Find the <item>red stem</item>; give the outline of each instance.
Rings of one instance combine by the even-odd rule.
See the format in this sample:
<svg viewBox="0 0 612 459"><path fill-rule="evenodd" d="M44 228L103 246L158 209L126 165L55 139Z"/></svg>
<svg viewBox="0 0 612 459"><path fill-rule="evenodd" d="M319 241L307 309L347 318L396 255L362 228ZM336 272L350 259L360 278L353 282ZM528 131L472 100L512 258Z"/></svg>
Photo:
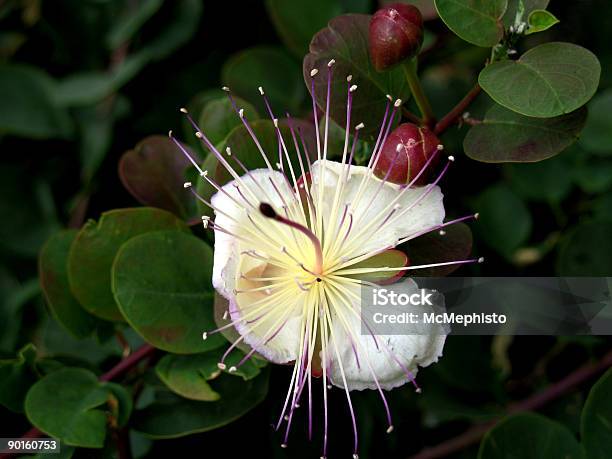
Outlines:
<svg viewBox="0 0 612 459"><path fill-rule="evenodd" d="M609 351L600 361L587 364L579 368L561 380L551 385L544 390L516 403L509 405L507 409L509 414L539 409L547 403L564 395L577 386L612 367L612 351ZM408 459L440 459L477 443L483 435L499 421L495 420L490 422L476 425L459 435L443 442L433 447L426 448Z"/></svg>
<svg viewBox="0 0 612 459"><path fill-rule="evenodd" d="M130 355L122 360L115 366L99 377L99 381L109 381L122 375L134 367L141 361L155 352L156 348L148 344L145 344ZM32 438L37 438L46 435L38 429L34 427L22 435L21 439ZM18 453L0 453L0 459L6 459L14 456Z"/></svg>
<svg viewBox="0 0 612 459"><path fill-rule="evenodd" d="M434 129L434 134L439 135L446 131L449 127L457 122L469 106L481 92L481 88L478 82L455 107L437 123Z"/></svg>

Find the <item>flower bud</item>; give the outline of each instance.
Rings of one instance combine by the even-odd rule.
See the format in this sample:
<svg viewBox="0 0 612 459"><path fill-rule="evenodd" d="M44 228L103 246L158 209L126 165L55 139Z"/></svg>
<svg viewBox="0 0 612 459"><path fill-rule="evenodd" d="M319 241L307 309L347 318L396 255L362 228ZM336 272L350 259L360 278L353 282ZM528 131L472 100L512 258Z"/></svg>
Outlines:
<svg viewBox="0 0 612 459"><path fill-rule="evenodd" d="M414 57L419 51L423 41L423 21L419 9L412 5L400 3L393 3L377 11L372 17L369 27L369 36L370 58L377 71L383 71L407 59Z"/></svg>
<svg viewBox="0 0 612 459"><path fill-rule="evenodd" d="M398 184L409 184L425 166L428 160L434 155L436 156L414 184L420 186L426 184L430 171L438 160L440 140L427 128L410 123L405 123L398 126L394 131L390 133L381 150L374 172L380 179L387 177L387 181Z"/></svg>

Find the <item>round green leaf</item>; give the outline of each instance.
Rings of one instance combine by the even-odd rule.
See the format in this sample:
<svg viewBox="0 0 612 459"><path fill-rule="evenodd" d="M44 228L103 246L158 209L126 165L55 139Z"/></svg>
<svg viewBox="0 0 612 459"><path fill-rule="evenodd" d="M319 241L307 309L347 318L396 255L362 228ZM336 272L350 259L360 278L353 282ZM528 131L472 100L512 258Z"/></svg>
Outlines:
<svg viewBox="0 0 612 459"><path fill-rule="evenodd" d="M71 247L68 260L68 273L71 290L76 298L87 311L96 316L109 320L123 320L114 300L110 285L112 264L119 247L134 236L151 231L164 230L187 230L186 225L169 212L152 208L131 208L114 210L103 214L98 223L94 221L88 221L78 234Z"/></svg>
<svg viewBox="0 0 612 459"><path fill-rule="evenodd" d="M96 319L84 310L71 292L68 277L67 269L69 249L77 234L77 230L66 230L55 234L44 245L39 256L39 277L44 296L55 319L77 338L83 338L91 334L96 324Z"/></svg>
<svg viewBox="0 0 612 459"><path fill-rule="evenodd" d="M463 144L466 155L478 161L494 163L503 162L531 162L543 160L559 153L576 141L586 119L586 109L583 108L569 114L546 119L523 116L495 104L487 113L484 120L470 129L465 138Z"/></svg>
<svg viewBox="0 0 612 459"><path fill-rule="evenodd" d="M157 374L167 387L181 396L192 400L209 401L219 400L220 395L212 389L207 381L217 378L222 373L218 366L226 347L199 354L191 355L180 355L168 354L159 361L155 369ZM238 367L238 363L244 358L245 354L239 350L234 349L225 360L226 368L224 372L239 377L247 381L259 375L261 370L257 360L249 359ZM238 368L229 371L233 366Z"/></svg>
<svg viewBox="0 0 612 459"><path fill-rule="evenodd" d="M35 383L38 377L34 367L34 362L36 358L36 349L33 344L28 344L20 349L15 358L4 359L0 359L0 404L13 411L18 412L23 412L23 405L26 394L31 385Z"/></svg>
<svg viewBox="0 0 612 459"><path fill-rule="evenodd" d="M568 276L610 276L612 272L612 232L612 221L597 220L580 224L565 237L559 253L558 268L561 275Z"/></svg>
<svg viewBox="0 0 612 459"><path fill-rule="evenodd" d="M191 166L190 162L171 140L165 136L149 136L138 143L135 148L124 153L119 163L119 176L124 186L137 200L146 205L167 210L180 217L187 218L193 215L194 209L193 195L183 188L186 169Z"/></svg>
<svg viewBox="0 0 612 459"><path fill-rule="evenodd" d="M524 413L511 416L501 421L485 435L481 443L478 455L478 459L512 459L516 458L527 459L558 458L569 459L583 459L583 453L579 444L570 431L562 425L538 414L530 413Z"/></svg>
<svg viewBox="0 0 612 459"><path fill-rule="evenodd" d="M368 42L368 29L371 16L355 14L349 14L336 17L330 21L328 27L320 31L314 36L310 45L310 53L304 58L303 65L304 82L310 91L311 82L310 71L317 68L319 72L315 79L315 93L318 106L325 111L327 96L328 63L332 58L336 61L333 67L332 91L330 105L330 116L340 126L344 127L346 123L347 85L346 77L352 75L352 82L358 86L353 96L351 132L355 125L362 122L366 125L360 133L370 135L376 133L380 128L387 102L386 95L406 101L410 96L410 91L402 68L397 68L381 73L376 72L370 61Z"/></svg>
<svg viewBox="0 0 612 459"><path fill-rule="evenodd" d="M27 395L25 402L25 408L28 418L33 425L45 433L58 439L70 446L97 448L103 447L106 434L107 417L108 411L113 412L116 405L119 411L123 411L122 420L129 416L130 406L121 406L120 402L124 402L130 398L122 387L114 384L110 388L110 383L100 383L92 372L77 368L65 368L49 374L33 385ZM114 395L119 392L123 392L120 399Z"/></svg>
<svg viewBox="0 0 612 459"><path fill-rule="evenodd" d="M201 113L199 120L199 126L202 132L206 135L213 145L216 145L224 140L234 128L243 124L239 116L235 111L227 95L223 95L222 97L212 100L205 105ZM244 109L244 114L247 119L251 121L258 119L259 115L252 105L239 97L233 97L238 108Z"/></svg>
<svg viewBox="0 0 612 459"><path fill-rule="evenodd" d="M286 110L296 112L304 99L305 91L300 81L300 72L299 65L281 48L260 46L247 49L231 57L224 65L222 71L222 81L234 92L253 104L260 113L267 113L263 100L258 90L259 85L263 87L277 116L282 116Z"/></svg>
<svg viewBox="0 0 612 459"><path fill-rule="evenodd" d="M612 88L596 95L588 105L589 115L579 143L585 149L591 152L603 155L608 155L612 154L612 118L610 114L612 111Z"/></svg>
<svg viewBox="0 0 612 459"><path fill-rule="evenodd" d="M528 116L546 118L569 113L584 105L594 94L598 87L601 69L598 59L593 53L575 44L558 42L544 44L529 50L516 61L496 62L485 67L479 75L479 82L482 87L497 103L518 113Z"/></svg>
<svg viewBox="0 0 612 459"><path fill-rule="evenodd" d="M506 10L507 4L507 0L435 0L435 5L439 15L444 22L454 33L464 40L475 45L485 47L491 47L498 43L502 37L504 29L501 19Z"/></svg>
<svg viewBox="0 0 612 459"><path fill-rule="evenodd" d="M582 412L581 423L581 437L586 453L588 459L605 459L609 457L612 450L612 410L609 408L612 407L612 369L609 369L597 382L592 388L590 392Z"/></svg>
<svg viewBox="0 0 612 459"><path fill-rule="evenodd" d="M225 374L210 382L211 387L221 396L220 400L213 402L206 402L190 401L168 393L159 394L156 401L142 410L136 411L133 417L133 426L135 430L154 438L174 438L215 429L225 425L241 417L263 400L267 394L268 386L269 372L265 371L259 377L246 381Z"/></svg>
<svg viewBox="0 0 612 459"><path fill-rule="evenodd" d="M216 328L213 316L214 291L211 283L213 256L212 248L194 236L177 231L159 231L134 237L123 245L117 254L112 270L112 288L119 308L128 322L146 341L163 350L181 354L198 353L221 346L225 340L219 333L203 341L202 333Z"/></svg>
<svg viewBox="0 0 612 459"><path fill-rule="evenodd" d="M266 7L277 31L284 43L294 54L300 58L308 52L308 46L313 35L326 26L328 21L342 12L341 2L325 0L294 0L290 2L283 0L266 0Z"/></svg>
<svg viewBox="0 0 612 459"><path fill-rule="evenodd" d="M476 199L474 207L480 215L479 219L474 225L474 229L478 234L481 240L506 258L510 258L516 249L526 242L531 232L532 224L532 218L524 202L515 195L510 189L503 185L496 185L486 190Z"/></svg>
<svg viewBox="0 0 612 459"><path fill-rule="evenodd" d="M191 400L208 401L215 401L220 398L219 394L214 391L210 386L207 381L214 378L220 374L221 370L218 369L217 364L219 362L217 353L207 353L192 355L175 355L169 354L163 357L158 363L155 368L157 375L168 388L179 395Z"/></svg>

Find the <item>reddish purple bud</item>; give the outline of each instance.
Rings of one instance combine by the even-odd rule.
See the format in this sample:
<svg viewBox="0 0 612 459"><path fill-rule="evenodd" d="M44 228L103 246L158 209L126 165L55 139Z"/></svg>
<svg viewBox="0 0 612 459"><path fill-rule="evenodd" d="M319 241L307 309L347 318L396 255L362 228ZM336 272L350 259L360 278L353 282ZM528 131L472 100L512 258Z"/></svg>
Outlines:
<svg viewBox="0 0 612 459"><path fill-rule="evenodd" d="M370 20L369 31L370 58L377 71L383 71L407 59L414 57L419 51L423 41L423 21L419 9L412 5L400 3L393 3L377 11Z"/></svg>
<svg viewBox="0 0 612 459"><path fill-rule="evenodd" d="M413 185L422 186L428 182L429 173L437 162L440 156L440 140L428 128L409 123L405 123L398 126L394 131L390 133L382 148L379 158L374 171L379 178L386 178L390 182L398 184L409 184L419 173L423 169L427 167ZM427 163L429 159L435 156L428 165Z"/></svg>

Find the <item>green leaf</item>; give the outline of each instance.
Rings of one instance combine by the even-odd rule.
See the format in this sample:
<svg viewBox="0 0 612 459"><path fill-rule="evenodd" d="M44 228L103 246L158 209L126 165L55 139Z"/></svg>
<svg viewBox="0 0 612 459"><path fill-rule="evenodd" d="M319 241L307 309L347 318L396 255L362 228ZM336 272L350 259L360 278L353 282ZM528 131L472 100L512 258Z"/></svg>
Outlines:
<svg viewBox="0 0 612 459"><path fill-rule="evenodd" d="M4 64L0 64L0 99L2 103L0 107L0 134L5 133L38 139L55 138L66 138L72 135L73 126L67 112L57 104L53 97L55 82L43 71L33 67Z"/></svg>
<svg viewBox="0 0 612 459"><path fill-rule="evenodd" d="M495 105L487 112L484 120L470 129L465 138L463 144L466 155L478 161L494 163L503 162L535 162L551 157L559 153L576 141L586 119L586 109L582 108L569 114L551 118L536 118L523 116L499 106Z"/></svg>
<svg viewBox="0 0 612 459"><path fill-rule="evenodd" d="M194 214L194 197L189 191L184 189L185 172L191 163L172 141L167 136L149 136L138 143L135 148L124 153L119 163L119 175L123 184L130 193L143 204L167 210L182 218L188 218Z"/></svg>
<svg viewBox="0 0 612 459"><path fill-rule="evenodd" d="M132 208L130 209L119 209L104 213L98 223L91 221L87 222L79 232L71 247L68 260L68 273L71 290L76 298L87 311L96 316L108 320L123 320L114 300L111 288L111 267L116 254L122 244L137 235L152 231L173 229L187 231L185 224L170 213L159 209L149 208Z"/></svg>
<svg viewBox="0 0 612 459"><path fill-rule="evenodd" d="M612 154L612 118L610 114L612 111L612 88L596 95L588 105L589 115L579 143L585 149L591 152L606 156Z"/></svg>
<svg viewBox="0 0 612 459"><path fill-rule="evenodd" d="M220 395L211 388L207 381L217 378L221 373L218 364L226 351L226 347L199 354L189 355L178 355L168 354L161 359L155 369L157 374L167 387L176 393L191 400L214 401L219 399ZM252 359L246 360L242 365L237 366L246 355L235 348L224 361L226 366L225 373L240 377L246 381L254 378L260 374L261 369Z"/></svg>
<svg viewBox="0 0 612 459"><path fill-rule="evenodd" d="M528 459L557 458L570 459L583 459L583 452L579 444L570 431L562 425L543 416L533 413L525 413L511 416L501 421L486 434L481 443L478 455L478 459L511 459L515 458Z"/></svg>
<svg viewBox="0 0 612 459"><path fill-rule="evenodd" d="M504 185L496 185L484 191L475 201L474 206L480 215L479 220L474 224L474 228L481 240L506 258L511 258L514 251L527 241L531 232L532 224L531 214L522 200L517 197L511 190Z"/></svg>
<svg viewBox="0 0 612 459"><path fill-rule="evenodd" d="M527 35L534 33L545 31L560 22L553 14L545 10L534 10L529 14L528 19L528 27L525 33Z"/></svg>
<svg viewBox="0 0 612 459"><path fill-rule="evenodd" d="M216 145L226 139L226 138L235 127L242 125L240 118L233 108L228 97L225 95L222 97L209 101L204 107L199 118L199 126L202 132L206 135L213 145ZM259 115L252 105L239 97L233 97L237 107L244 109L244 115L250 121L258 119Z"/></svg>
<svg viewBox="0 0 612 459"><path fill-rule="evenodd" d="M522 5L522 16L518 17L518 22L525 22L525 20L532 11L537 10L545 10L550 0L508 0L508 5L503 18L504 25L508 27L517 24L517 13L520 14L521 6Z"/></svg>
<svg viewBox="0 0 612 459"><path fill-rule="evenodd" d="M300 67L282 48L266 46L259 46L244 50L232 56L224 65L222 69L222 81L234 92L255 106L260 113L267 113L263 100L258 90L259 86L263 87L277 117L282 117L285 111L296 112L299 108L306 94L303 86L300 81Z"/></svg>
<svg viewBox="0 0 612 459"><path fill-rule="evenodd" d="M612 221L596 220L582 223L567 234L564 238L559 252L558 269L560 274L566 276L609 276L612 271L612 239L610 235L612 231Z"/></svg>
<svg viewBox="0 0 612 459"><path fill-rule="evenodd" d="M604 459L608 458L612 449L612 412L610 408L612 405L612 369L609 369L593 386L590 391L582 413L581 422L581 439L588 459Z"/></svg>
<svg viewBox="0 0 612 459"><path fill-rule="evenodd" d="M64 230L53 235L42 248L39 257L39 277L44 296L55 319L73 335L78 338L83 338L90 335L96 326L96 319L84 310L71 292L67 272L68 256L71 245L77 234L77 230Z"/></svg>
<svg viewBox="0 0 612 459"><path fill-rule="evenodd" d="M112 272L112 284L115 298L126 320L146 341L163 350L181 354L194 354L218 347L225 341L218 333L203 341L202 333L216 328L213 316L214 291L211 282L213 258L213 250L195 236L176 231L161 231L141 235L130 240L121 247L114 262Z"/></svg>
<svg viewBox="0 0 612 459"><path fill-rule="evenodd" d="M134 429L153 438L175 438L216 429L232 422L245 414L262 401L266 396L268 389L269 372L265 371L259 377L246 381L225 374L210 382L211 387L221 396L220 400L213 402L205 402L191 401L181 398L170 393L162 393L155 402L143 409L135 412L133 419L133 425Z"/></svg>
<svg viewBox="0 0 612 459"><path fill-rule="evenodd" d="M217 401L221 396L211 388L207 381L216 377L220 374L221 370L217 368L218 356L216 353L207 353L184 356L168 354L161 359L156 366L155 370L158 376L169 389L181 396L191 400L208 401Z"/></svg>
<svg viewBox="0 0 612 459"><path fill-rule="evenodd" d="M294 0L290 2L283 0L266 0L266 7L277 31L285 45L299 58L308 53L308 46L313 35L326 26L329 20L343 12L340 2L325 0Z"/></svg>
<svg viewBox="0 0 612 459"><path fill-rule="evenodd" d="M479 76L479 82L483 89L499 104L516 112L527 116L547 118L569 113L584 105L594 94L598 87L601 69L598 59L593 53L575 44L558 42L553 42L540 45L528 51L515 61L505 61L492 63L483 69Z"/></svg>
<svg viewBox="0 0 612 459"><path fill-rule="evenodd" d="M54 372L46 376L32 386L27 395L25 402L25 409L28 418L33 425L48 435L52 436L71 446L94 448L102 448L106 434L107 412L113 404L128 400L129 396L121 386L110 383L100 383L92 372L77 368L66 368ZM118 408L124 411L123 420L129 415L130 405ZM114 394L122 392L121 400Z"/></svg>
<svg viewBox="0 0 612 459"><path fill-rule="evenodd" d="M572 186L572 173L566 161L562 157L558 156L557 157L536 163L530 164L512 164L507 166L511 185L515 191L525 198L535 201L554 202L558 202L565 198L571 190Z"/></svg>
<svg viewBox="0 0 612 459"><path fill-rule="evenodd" d="M33 344L28 344L20 349L15 358L5 359L0 359L0 404L13 411L18 412L23 412L23 405L26 394L31 385L35 383L38 377L34 367L34 362L36 358L36 349Z"/></svg>
<svg viewBox="0 0 612 459"><path fill-rule="evenodd" d="M347 85L346 76L352 75L352 83L358 86L353 96L351 132L356 125L363 122L365 126L360 136L378 133L387 103L386 95L406 101L411 95L402 67L381 73L376 72L370 61L368 41L370 15L349 14L336 17L330 21L328 27L320 31L314 36L310 45L310 52L304 59L303 66L304 80L311 91L311 80L310 73L312 69L318 69L319 73L315 77L315 92L318 105L324 112L327 98L328 62L334 60L330 107L330 116L341 127L346 126Z"/></svg>
<svg viewBox="0 0 612 459"><path fill-rule="evenodd" d="M471 230L469 226L462 223L458 223L444 228L445 234L441 235L438 231L428 233L408 242L405 249L403 245L399 247L406 252L409 258L411 265L416 265L449 262L468 258L471 252L473 239ZM460 268L460 264L444 266L412 270L408 273L412 276L418 276L427 277L431 276L440 277L445 276Z"/></svg>
<svg viewBox="0 0 612 459"><path fill-rule="evenodd" d="M498 43L503 35L503 26L501 19L506 10L507 4L507 0L435 0L435 5L439 15L446 25L456 34L464 40L475 45L483 47L491 47Z"/></svg>
<svg viewBox="0 0 612 459"><path fill-rule="evenodd" d="M106 37L106 41L108 49L115 49L132 38L137 32L159 9L163 5L163 0L147 0L133 5L127 4L125 8L125 13L113 24Z"/></svg>

